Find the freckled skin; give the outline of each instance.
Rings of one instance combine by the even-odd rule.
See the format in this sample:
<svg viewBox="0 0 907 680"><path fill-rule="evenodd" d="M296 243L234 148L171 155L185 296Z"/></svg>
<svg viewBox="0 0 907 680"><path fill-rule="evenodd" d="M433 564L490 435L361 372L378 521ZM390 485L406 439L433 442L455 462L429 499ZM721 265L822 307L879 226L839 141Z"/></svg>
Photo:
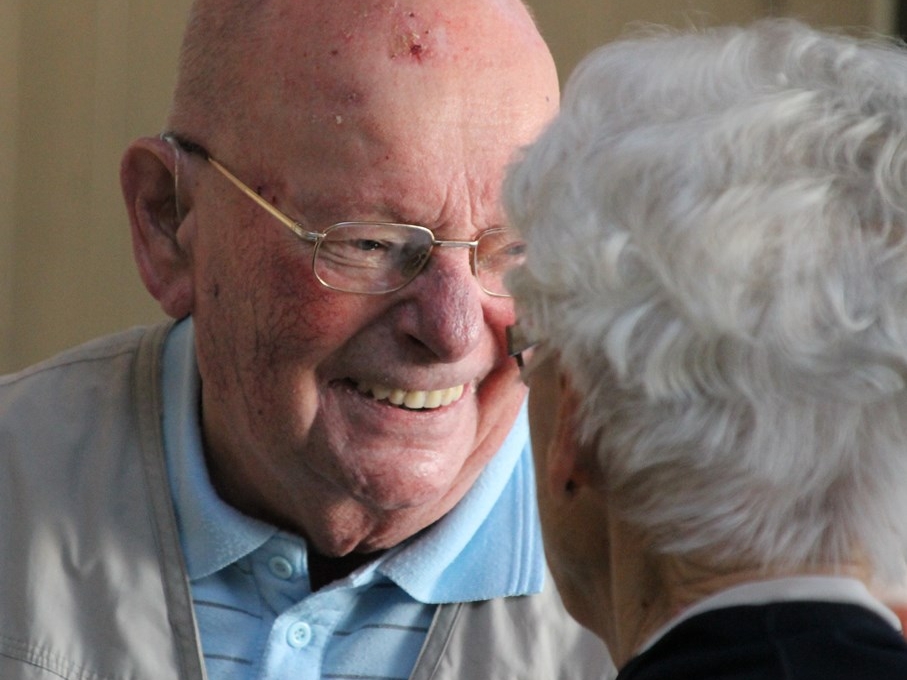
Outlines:
<svg viewBox="0 0 907 680"><path fill-rule="evenodd" d="M219 494L241 510L308 537L322 553L336 556L391 547L437 520L461 498L506 437L525 395L512 362L505 356L503 330L514 319L511 301L484 295L471 273L465 249L437 252L423 273L403 290L383 297L337 293L319 285L311 272L311 249L196 157L186 170L193 195L182 242L192 259L193 315L196 326L207 462ZM236 74L255 89L243 114L250 123L240 131L205 130L176 113L171 125L202 142L216 158L288 214L316 231L340 220L370 219L423 224L443 239L470 239L505 220L498 199L503 169L517 147L530 141L554 112L558 86L552 61L519 2L425 0L408 12L378 1L363 10L359 2L340 0L329 4L289 2L248 74ZM372 381L410 389L440 389L466 383L470 386L459 402L436 411L411 412L374 401L354 390L355 383ZM403 35L406 59L397 59L393 47Z"/></svg>

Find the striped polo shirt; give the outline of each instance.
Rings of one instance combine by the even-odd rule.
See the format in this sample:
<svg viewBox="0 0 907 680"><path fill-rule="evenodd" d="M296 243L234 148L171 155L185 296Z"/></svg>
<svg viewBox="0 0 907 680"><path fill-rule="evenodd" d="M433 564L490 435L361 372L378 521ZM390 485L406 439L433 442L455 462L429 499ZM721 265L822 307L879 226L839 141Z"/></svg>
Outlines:
<svg viewBox="0 0 907 680"><path fill-rule="evenodd" d="M198 418L199 386L191 318L176 325L168 337L164 354L164 441L174 503L208 675L211 680L404 680L410 676L437 604L480 600L541 592L544 576L544 560L534 498L534 485L525 408L501 448L460 503L432 527L347 576L313 593L309 586L306 542L300 537L244 515L218 498L205 469Z"/></svg>

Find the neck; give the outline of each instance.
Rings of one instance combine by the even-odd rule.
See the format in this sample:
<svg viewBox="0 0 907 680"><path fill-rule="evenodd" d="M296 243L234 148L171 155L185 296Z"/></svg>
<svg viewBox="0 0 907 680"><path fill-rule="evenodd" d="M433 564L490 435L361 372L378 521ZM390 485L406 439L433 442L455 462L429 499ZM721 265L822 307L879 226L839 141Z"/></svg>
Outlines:
<svg viewBox="0 0 907 680"><path fill-rule="evenodd" d="M308 565L310 585L312 591L314 592L335 581L346 577L360 567L378 558L382 552L364 554L360 553L351 553L341 557L333 557L325 556L311 548L308 552Z"/></svg>
<svg viewBox="0 0 907 680"><path fill-rule="evenodd" d="M621 499L612 494L608 499L607 521L602 529L605 533L601 544L607 546L606 551L598 557L598 563L608 565L590 580L589 601L597 603L595 611L585 623L606 642L615 664L620 668L661 628L676 616L699 601L738 585L769 579L796 576L847 576L869 583L871 571L856 551L851 560L837 564L798 565L760 564L754 560L716 561L714 552L681 556L656 554L651 549L651 542L643 531L623 521L619 511Z"/></svg>
<svg viewBox="0 0 907 680"><path fill-rule="evenodd" d="M748 563L717 564L694 557L675 558L664 559L665 582L669 585L669 597L673 616L699 601L738 585L780 578L814 576L840 576L854 578L867 583L871 572L865 566L855 561L836 565L814 565L809 567L792 565L755 565Z"/></svg>
<svg viewBox="0 0 907 680"><path fill-rule="evenodd" d="M619 669L635 655L637 651L653 633L671 618L672 614L668 592L662 579L657 559L650 556L644 547L646 543L641 534L618 519L613 519L610 523L611 542L610 577L607 586L612 604L611 611L603 620L600 634L606 642L615 664Z"/></svg>
<svg viewBox="0 0 907 680"><path fill-rule="evenodd" d="M686 609L700 601L735 586L771 579L801 576L846 576L867 582L868 571L865 566L856 562L842 565L819 565L809 568L760 566L744 563L716 564L705 558L666 556L649 558L636 556L636 558L624 559L615 571L613 590L615 594L614 621L616 643L612 654L618 667L626 663L655 632Z"/></svg>

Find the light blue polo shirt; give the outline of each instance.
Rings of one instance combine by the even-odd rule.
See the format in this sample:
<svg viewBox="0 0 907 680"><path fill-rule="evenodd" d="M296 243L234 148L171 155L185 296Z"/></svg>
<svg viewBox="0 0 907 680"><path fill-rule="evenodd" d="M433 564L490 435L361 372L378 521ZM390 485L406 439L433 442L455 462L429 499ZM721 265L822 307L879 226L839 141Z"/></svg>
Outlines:
<svg viewBox="0 0 907 680"><path fill-rule="evenodd" d="M167 339L164 355L164 440L172 491L208 673L211 680L321 680L406 680L415 664L437 604L540 593L546 572L535 503L534 482L525 407L498 453L458 505L432 527L344 578L313 593L309 588L305 540L244 515L218 498L205 469L199 424L199 385L191 319L176 324Z"/></svg>

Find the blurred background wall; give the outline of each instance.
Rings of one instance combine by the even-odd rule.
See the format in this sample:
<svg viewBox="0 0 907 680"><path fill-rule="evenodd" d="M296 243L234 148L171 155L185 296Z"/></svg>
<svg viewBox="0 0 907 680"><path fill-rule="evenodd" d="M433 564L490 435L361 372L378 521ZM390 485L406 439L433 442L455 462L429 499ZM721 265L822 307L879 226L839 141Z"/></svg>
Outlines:
<svg viewBox="0 0 907 680"><path fill-rule="evenodd" d="M121 152L132 138L161 131L173 82L177 50L189 0L0 0L0 373L16 369L96 335L164 317L144 290L133 266L128 225L119 191L118 168ZM764 15L796 16L812 24L895 34L904 19L898 0L529 0L554 54L563 80L583 53L616 36L631 22L716 24L747 21Z"/></svg>

